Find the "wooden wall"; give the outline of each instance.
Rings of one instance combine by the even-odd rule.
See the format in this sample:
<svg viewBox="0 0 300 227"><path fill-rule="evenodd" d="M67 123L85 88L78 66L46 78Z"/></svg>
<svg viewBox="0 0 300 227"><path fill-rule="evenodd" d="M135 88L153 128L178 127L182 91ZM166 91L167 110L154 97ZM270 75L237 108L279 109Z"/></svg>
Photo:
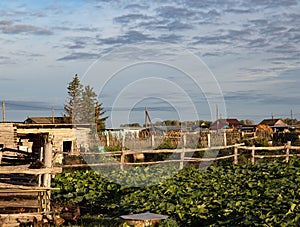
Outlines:
<svg viewBox="0 0 300 227"><path fill-rule="evenodd" d="M17 146L17 135L16 128L14 125L14 123L0 123L0 144L2 144L5 146L3 147L12 148L16 148Z"/></svg>
<svg viewBox="0 0 300 227"><path fill-rule="evenodd" d="M17 134L21 135L28 134L35 134L48 133L51 138L52 136L53 140L53 150L56 151L63 151L63 142L66 141L72 141L72 149L70 153L71 154L78 154L80 150L80 145L84 144L88 144L89 141L88 141L90 129L88 128L76 128L78 129L70 128L17 128ZM24 140L22 141L24 146L29 146L30 148L30 144L28 141Z"/></svg>

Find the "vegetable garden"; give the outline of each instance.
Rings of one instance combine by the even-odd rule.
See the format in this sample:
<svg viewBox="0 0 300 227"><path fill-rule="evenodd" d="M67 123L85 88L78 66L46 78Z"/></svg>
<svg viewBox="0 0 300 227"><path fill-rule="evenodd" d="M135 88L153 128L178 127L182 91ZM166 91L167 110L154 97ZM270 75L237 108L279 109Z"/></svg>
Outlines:
<svg viewBox="0 0 300 227"><path fill-rule="evenodd" d="M256 226L298 226L300 222L300 160L292 157L289 162L281 161L274 161L263 164L254 164L233 165L221 161L205 169L201 170L192 166L187 166L178 172L176 167L167 164L163 168L137 167L128 171L114 170L109 177L90 169L86 170L75 170L71 172L64 172L56 176L52 185L62 189L53 193L54 203L69 206L80 206L83 215L75 224L85 226L122 226L119 216L132 213L151 212L171 216L162 222L158 226L241 226L247 225ZM112 182L107 179L122 179L125 184L121 185ZM144 188L130 187L125 185L135 185L147 181ZM165 179L156 184L151 184L150 180ZM164 177L172 173L176 173L170 178ZM92 216L95 221L90 221Z"/></svg>

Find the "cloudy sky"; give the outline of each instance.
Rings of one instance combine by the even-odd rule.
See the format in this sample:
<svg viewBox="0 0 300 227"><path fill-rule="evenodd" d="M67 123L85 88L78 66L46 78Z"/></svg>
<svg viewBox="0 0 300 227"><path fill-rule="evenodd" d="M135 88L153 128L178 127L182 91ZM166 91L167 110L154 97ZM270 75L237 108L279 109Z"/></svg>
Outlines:
<svg viewBox="0 0 300 227"><path fill-rule="evenodd" d="M116 126L120 123L137 122L142 123L144 118L144 107L147 106L153 121L169 119L190 120L201 119L212 120L216 115L216 104L218 104L220 116L242 119L252 119L257 122L272 115L285 118L292 116L300 119L300 98L298 89L300 80L300 1L296 0L191 0L153 1L135 0L128 1L122 0L109 1L99 0L42 1L32 0L24 1L2 0L0 6L0 98L6 102L6 120L15 121L22 121L28 116L49 116L54 105L56 116L62 116L67 84L77 74L83 83L94 87L110 118L109 126Z"/></svg>

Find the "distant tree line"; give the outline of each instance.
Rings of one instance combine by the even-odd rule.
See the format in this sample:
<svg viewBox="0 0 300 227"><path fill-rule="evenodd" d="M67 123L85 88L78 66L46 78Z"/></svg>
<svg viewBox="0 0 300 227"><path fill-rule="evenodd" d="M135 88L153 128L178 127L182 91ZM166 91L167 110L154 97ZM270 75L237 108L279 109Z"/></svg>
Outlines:
<svg viewBox="0 0 300 227"><path fill-rule="evenodd" d="M127 124L121 124L120 127L140 127L142 126L138 123L131 123Z"/></svg>
<svg viewBox="0 0 300 227"><path fill-rule="evenodd" d="M192 128L199 127L206 128L210 127L210 126L212 122L210 121L201 120L191 121L187 121L181 122L177 120L165 120L163 121L155 121L157 122L153 123L153 126L171 126L194 127ZM127 124L121 124L120 127L143 127L138 123L129 123ZM145 127L145 124L142 126Z"/></svg>
<svg viewBox="0 0 300 227"><path fill-rule="evenodd" d="M283 119L284 122L289 125L300 125L300 121L299 121L295 118L287 118Z"/></svg>

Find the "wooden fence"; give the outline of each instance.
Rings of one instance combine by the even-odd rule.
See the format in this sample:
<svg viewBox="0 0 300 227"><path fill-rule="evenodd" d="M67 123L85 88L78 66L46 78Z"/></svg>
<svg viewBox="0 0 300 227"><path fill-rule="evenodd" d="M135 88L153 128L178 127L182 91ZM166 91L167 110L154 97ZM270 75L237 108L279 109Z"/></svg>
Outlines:
<svg viewBox="0 0 300 227"><path fill-rule="evenodd" d="M300 146L291 146L290 141L286 146L268 147L248 147L243 144L239 144L224 146L219 146L195 149L183 147L179 149L145 150L140 151L126 150L111 152L89 152L81 154L84 156L94 155L95 156L118 157L118 161L114 162L90 163L86 164L64 165L64 168L84 167L91 166L89 167L101 166L116 165L120 165L120 169L123 170L125 166L130 166L151 165L165 163L179 163L179 169L182 169L186 163L191 162L197 163L202 162L211 162L219 160L229 159L233 159L233 163L238 166L239 162L239 158L238 157L242 154L248 154L251 158L252 164L255 164L255 159L270 158L285 158L286 162L288 162L290 157L296 156L300 158L300 154L291 154L290 151L293 150L297 151L300 150ZM128 162L125 156L134 155L142 155L149 154L177 154L178 159L171 159L156 161L148 161ZM207 157L204 153L204 156L200 157L193 157L193 153L200 152L210 152L211 151L217 151L212 155ZM231 149L232 153L227 155L221 156L216 155L220 152L217 152L224 149ZM276 151L280 151L285 154L265 154L263 155L259 154L259 151L272 152Z"/></svg>
<svg viewBox="0 0 300 227"><path fill-rule="evenodd" d="M234 130L222 130L216 131L202 130L204 131L186 132L181 132L173 133L172 131L168 132L164 132L159 134L154 135L154 134L144 137L137 137L137 135L130 133L125 133L124 131L120 131L119 134L114 134L108 133L100 137L101 145L108 147L122 147L124 146L130 148L140 148L153 149L158 147L164 142L168 142L174 146L179 147L183 145L185 139L187 144L193 147L200 147L221 146L232 145L240 141L241 137L241 132Z"/></svg>
<svg viewBox="0 0 300 227"><path fill-rule="evenodd" d="M52 141L46 135L39 138L44 140L44 146L39 155L41 160L38 161L37 159L35 163L24 165L24 161L32 161L32 157L24 152L12 149L7 149L5 148L0 150L0 226L25 226L25 223L29 224L33 222L33 226L43 226L49 224L50 220L55 222L56 218L51 208L50 199L51 192L49 192L55 188L51 188L51 182L52 176L62 172L62 167L52 167ZM23 165L8 165L21 161ZM5 161L4 165L1 165L1 161Z"/></svg>

